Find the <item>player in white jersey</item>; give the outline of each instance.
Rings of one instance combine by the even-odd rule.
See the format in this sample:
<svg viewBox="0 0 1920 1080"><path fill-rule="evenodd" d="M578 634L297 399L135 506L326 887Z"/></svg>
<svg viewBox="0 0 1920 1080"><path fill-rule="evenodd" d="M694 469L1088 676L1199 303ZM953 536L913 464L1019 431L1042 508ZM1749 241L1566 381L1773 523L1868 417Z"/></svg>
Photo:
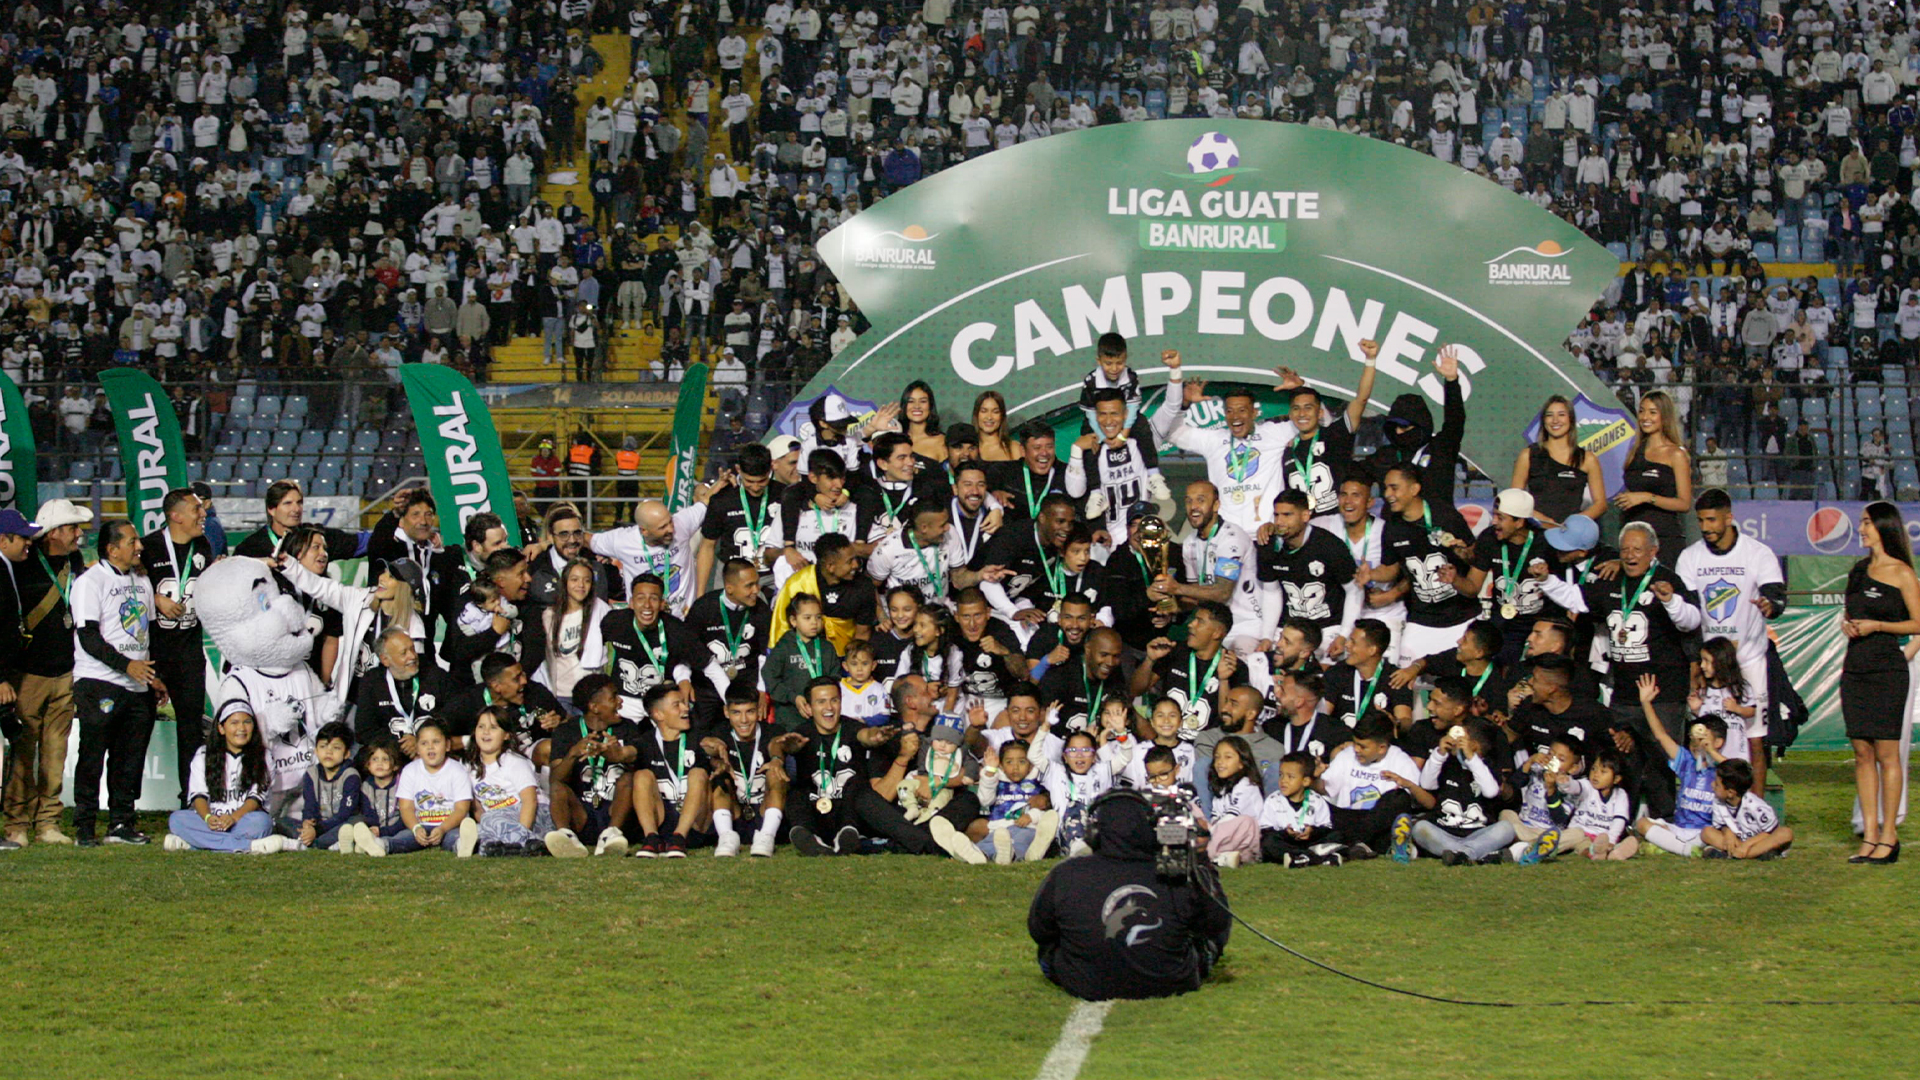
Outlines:
<svg viewBox="0 0 1920 1080"><path fill-rule="evenodd" d="M1764 791L1765 771L1764 738L1767 734L1770 703L1767 684L1768 621L1786 608L1785 582L1777 555L1762 542L1737 530L1730 497L1722 489L1708 489L1694 501L1703 539L1682 550L1674 571L1698 595L1704 619L1701 630L1704 637L1725 637L1735 641L1742 675L1758 709L1746 728L1758 789Z"/></svg>
<svg viewBox="0 0 1920 1080"><path fill-rule="evenodd" d="M938 498L923 498L902 510L908 525L877 545L867 562L867 570L883 593L902 584L916 589L926 601L953 610L952 593L979 584L982 574L968 569L966 547L958 530L950 526L947 506Z"/></svg>
<svg viewBox="0 0 1920 1080"><path fill-rule="evenodd" d="M1097 530L1104 529L1108 536L1107 550L1118 550L1127 543L1127 512L1131 506L1149 498L1148 480L1158 473L1158 458L1153 448L1135 441L1126 425L1126 403L1119 389L1100 389L1093 394L1097 433L1084 434L1074 443L1067 461L1066 491L1075 498L1087 496L1085 519Z"/></svg>
<svg viewBox="0 0 1920 1080"><path fill-rule="evenodd" d="M1207 600L1228 604L1233 618L1223 643L1248 667L1248 680L1256 686L1271 686L1268 661L1259 649L1262 621L1262 591L1257 578L1255 544L1251 534L1222 518L1217 489L1210 481L1194 481L1185 491L1185 508L1192 532L1182 544L1181 553L1185 582L1168 585L1166 591L1186 608Z"/></svg>
<svg viewBox="0 0 1920 1080"><path fill-rule="evenodd" d="M1151 420L1157 438L1206 459L1209 479L1218 492L1221 516L1251 537L1267 519L1273 495L1280 489L1283 451L1297 436L1291 421L1260 421L1257 403L1249 390L1231 391L1223 400L1226 430L1204 430L1184 424L1188 407L1204 398L1205 382L1183 383L1180 354L1175 350L1164 350L1161 359L1169 371L1169 384L1165 399ZM1281 390L1301 385L1297 377L1288 376L1281 379Z"/></svg>
<svg viewBox="0 0 1920 1080"><path fill-rule="evenodd" d="M633 579L643 573L653 573L667 583L666 598L671 614L684 618L696 595L694 551L700 540L700 530L712 492L730 481L724 476L713 485L697 489L692 503L676 513L669 512L665 504L655 499L641 502L635 512L636 524L590 535L589 544L592 553L618 561L624 589L630 593Z"/></svg>

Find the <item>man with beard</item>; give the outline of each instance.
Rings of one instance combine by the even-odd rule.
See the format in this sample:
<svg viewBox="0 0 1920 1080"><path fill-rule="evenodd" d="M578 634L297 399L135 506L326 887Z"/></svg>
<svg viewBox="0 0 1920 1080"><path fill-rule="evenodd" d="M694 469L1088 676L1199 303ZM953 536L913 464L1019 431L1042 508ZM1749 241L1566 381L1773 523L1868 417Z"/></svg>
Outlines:
<svg viewBox="0 0 1920 1080"><path fill-rule="evenodd" d="M1451 505L1424 498L1420 469L1402 463L1387 470L1384 487L1389 513L1382 536L1382 566L1360 565L1355 578L1387 583L1404 574L1411 584L1407 600L1407 625L1402 638L1401 657L1407 661L1454 649L1467 624L1479 615L1479 602L1461 581L1470 572L1467 541L1473 535L1460 514Z"/></svg>
<svg viewBox="0 0 1920 1080"><path fill-rule="evenodd" d="M1169 370L1167 395L1151 421L1157 438L1201 457L1207 462L1208 478L1216 491L1222 517L1250 535L1256 531L1279 485L1283 451L1298 435L1291 421L1261 421L1254 391L1243 386L1230 388L1222 397L1226 431L1197 428L1184 423L1188 408L1205 397L1205 382L1183 382L1181 354L1175 350L1164 350L1161 359ZM1301 385L1296 377L1279 383L1283 391Z"/></svg>
<svg viewBox="0 0 1920 1080"><path fill-rule="evenodd" d="M1288 618L1313 623L1332 653L1335 642L1343 655L1348 631L1360 613L1350 609L1345 584L1353 579L1357 566L1350 548L1332 533L1311 522L1312 509L1307 492L1289 488L1274 500L1274 536L1258 549L1258 575L1261 585L1262 641L1271 642L1277 635L1283 609Z"/></svg>
<svg viewBox="0 0 1920 1080"><path fill-rule="evenodd" d="M163 497L164 526L143 538L141 549L143 566L152 585L156 614L151 634L151 649L154 668L173 702L176 720L177 764L182 808L188 807L190 768L195 752L205 745L206 655L201 643L201 631L193 605L193 580L214 560L213 550L204 533L205 506L191 490L183 488L170 491Z"/></svg>
<svg viewBox="0 0 1920 1080"><path fill-rule="evenodd" d="M1093 601L1083 593L1073 593L1062 599L1056 620L1040 627L1027 643L1025 655L1029 663L1027 677L1036 680L1044 678L1046 671L1077 660L1083 652L1087 635L1097 626Z"/></svg>
<svg viewBox="0 0 1920 1080"><path fill-rule="evenodd" d="M987 826L975 788L981 774L981 756L987 747L980 730L986 718L977 712L964 729L950 725L951 717L938 717L933 689L917 674L897 679L891 693L895 725L866 730L884 733L883 740L868 750L864 772L865 780L853 794L862 831L886 837L893 849L916 855L935 855L961 848L953 838L976 840L985 837ZM924 784L935 737L961 746L961 764L942 789L952 796L927 822L916 824L908 820L897 799L902 783ZM1018 687L1011 693L1016 697L1022 692ZM931 784L924 793L931 799Z"/></svg>
<svg viewBox="0 0 1920 1080"><path fill-rule="evenodd" d="M1186 641L1179 645L1164 637L1149 644L1146 653L1149 663L1136 666L1128 690L1134 698L1151 691L1155 697L1166 696L1178 703L1182 713L1181 738L1190 742L1201 731L1217 725L1217 711L1223 708L1229 688L1247 685L1248 678L1236 655L1224 645L1229 615L1224 604L1205 600L1188 619Z"/></svg>
<svg viewBox="0 0 1920 1080"><path fill-rule="evenodd" d="M948 651L948 685L950 693L957 690L959 695L950 700L949 709L969 712L975 707L983 708L990 719L998 716L1014 683L1024 678L1028 667L1016 630L994 615L979 589L967 589L957 597L954 622L958 630Z"/></svg>
<svg viewBox="0 0 1920 1080"><path fill-rule="evenodd" d="M1064 553L1067 537L1076 518L1072 499L1064 493L1048 494L1031 521L1010 520L1004 530L976 555L969 569L984 571L993 566L1008 572L1001 580L983 580L979 586L996 613L1020 630L1023 639L1048 618L1056 603L1066 595Z"/></svg>
<svg viewBox="0 0 1920 1080"><path fill-rule="evenodd" d="M508 748L532 759L535 744L561 725L564 715L560 704L547 687L529 680L523 667L511 654L493 653L481 661L481 684L461 690L443 699L433 717L445 726L449 739L465 739L471 736L480 712L490 707L509 739Z"/></svg>
<svg viewBox="0 0 1920 1080"><path fill-rule="evenodd" d="M1143 653L1148 643L1164 634L1176 617L1173 611L1163 610L1149 590L1154 579L1140 546L1140 537L1137 529L1131 529L1126 549L1115 551L1109 559L1100 593L1105 598L1114 626L1136 658ZM1154 512L1153 507L1137 503L1129 514L1130 527Z"/></svg>
<svg viewBox="0 0 1920 1080"><path fill-rule="evenodd" d="M1503 664L1518 661L1534 621L1541 614L1546 602L1538 584L1527 575L1526 568L1533 560L1547 558L1550 549L1533 523L1534 497L1523 489L1506 489L1498 495L1492 526L1473 542L1472 570L1466 577L1461 591L1476 594L1488 574L1493 574L1492 598L1496 624L1502 632L1503 643L1497 657Z"/></svg>
<svg viewBox="0 0 1920 1080"><path fill-rule="evenodd" d="M588 533L578 510L571 503L559 503L548 510L545 519L546 549L532 560L528 601L534 615L558 602L566 565L576 558L592 557L586 548ZM618 574L613 567L596 567L594 596L603 600L620 594Z"/></svg>
<svg viewBox="0 0 1920 1080"><path fill-rule="evenodd" d="M1037 769L1044 771L1047 765L1061 763L1065 740L1044 727L1045 711L1041 705L1038 688L1030 682L1021 681L1009 692L1007 707L1000 717L982 733L987 747L996 755L1010 740L1019 739L1029 744L1029 758L1036 763Z"/></svg>
<svg viewBox="0 0 1920 1080"><path fill-rule="evenodd" d="M826 637L837 653L842 655L854 640L869 640L876 624L878 609L878 592L871 577L866 575L858 552L859 547L842 534L830 533L820 537L814 549L818 562L788 577L776 598L772 613L771 640L776 643L788 632L787 612L793 596L803 593L819 597L822 603Z"/></svg>
<svg viewBox="0 0 1920 1080"><path fill-rule="evenodd" d="M1333 531L1347 546L1356 566L1355 578L1345 584L1346 604L1354 620L1370 617L1380 620L1388 628L1391 640L1387 658L1397 662L1402 656L1401 645L1406 619L1405 597L1411 588L1405 576L1391 582L1379 582L1357 574L1358 566L1381 566L1384 522L1372 513L1373 481L1356 466L1339 486L1339 527ZM1344 657L1346 642L1328 641L1325 656L1332 661Z"/></svg>
<svg viewBox="0 0 1920 1080"><path fill-rule="evenodd" d="M779 509L787 487L772 478L772 457L767 447L753 442L740 448L733 473L734 482L710 498L697 552L695 582L702 589L711 579L714 566L737 558L746 560L758 573L768 574L763 584L771 587L771 566L780 553L781 518Z"/></svg>
<svg viewBox="0 0 1920 1080"><path fill-rule="evenodd" d="M693 697L692 672L705 666L703 655L680 621L666 614L665 588L659 577L645 572L633 579L627 607L609 612L583 645L581 663L584 670L600 670L604 665L615 680L622 718L641 725L649 719L641 700L649 689L662 683L675 683L687 698Z"/></svg>
<svg viewBox="0 0 1920 1080"><path fill-rule="evenodd" d="M989 576L1005 576L1004 568L989 566L977 571L967 568L964 544L957 531L949 527L947 509L942 501L930 498L918 500L901 511L903 527L878 544L867 562L867 572L879 586L889 589L903 584L915 588L930 601L946 607L950 592L971 588Z"/></svg>
<svg viewBox="0 0 1920 1080"><path fill-rule="evenodd" d="M1223 737L1237 736L1245 740L1252 751L1265 790L1273 790L1278 784L1280 759L1287 753L1281 744L1261 729L1258 722L1265 705L1263 696L1250 686L1233 687L1224 695L1219 724L1199 732L1194 741L1194 762L1192 772L1188 778L1199 798L1202 810L1211 817L1213 801L1211 786L1207 781L1215 748Z"/></svg>
<svg viewBox="0 0 1920 1080"><path fill-rule="evenodd" d="M729 688L737 682L758 689L760 682L760 658L770 646L771 616L761 598L759 573L753 563L743 558L732 558L723 566L721 587L695 601L685 621L704 663L699 670L703 678L693 681L695 717L704 729L719 725Z"/></svg>
<svg viewBox="0 0 1920 1080"><path fill-rule="evenodd" d="M971 565L984 546L1000 529L1003 513L998 507L990 505L986 465L976 460L967 460L959 463L950 463L953 475L950 509L951 524L959 535L965 563Z"/></svg>
<svg viewBox="0 0 1920 1080"><path fill-rule="evenodd" d="M1677 575L1700 595L1704 619L1701 632L1705 638L1724 637L1734 641L1741 672L1757 711L1744 724L1754 776L1753 791L1765 791L1766 766L1765 741L1769 717L1768 655L1770 644L1766 623L1786 608L1786 589L1777 556L1768 546L1736 527L1732 501L1723 489L1705 490L1694 503L1702 538L1681 552L1675 568Z"/></svg>
<svg viewBox="0 0 1920 1080"><path fill-rule="evenodd" d="M1273 645L1273 677L1277 685L1282 675L1295 672L1310 671L1317 674L1324 672L1320 659L1324 637L1319 626L1310 620L1289 617L1283 621Z"/></svg>
<svg viewBox="0 0 1920 1080"><path fill-rule="evenodd" d="M675 514L661 500L644 500L635 510L635 524L589 536L589 547L595 554L616 560L630 589L633 579L644 572L653 574L665 582L668 607L675 616L683 616L696 596L693 553L712 493L730 483L724 475L713 484L697 488L692 502Z"/></svg>
<svg viewBox="0 0 1920 1080"><path fill-rule="evenodd" d="M1049 671L1039 686L1040 700L1049 713L1051 731L1063 739L1077 731L1097 729L1100 706L1108 699L1125 699L1129 690L1121 675L1119 662L1123 644L1118 633L1108 628L1098 628L1088 634L1080 663L1066 663Z"/></svg>
<svg viewBox="0 0 1920 1080"><path fill-rule="evenodd" d="M507 547L493 553L484 565L480 580L487 582L495 595L483 600L472 585L460 595L441 650L446 669L457 684L473 686L481 659L493 652L507 652L535 671L546 658L546 642L538 621L525 619L518 606L525 601L529 586L526 557L516 548Z"/></svg>
<svg viewBox="0 0 1920 1080"><path fill-rule="evenodd" d="M1306 385L1297 386L1291 391L1289 419L1296 429L1296 437L1282 452L1282 481L1286 490L1297 490L1307 497L1310 516L1316 526L1331 529L1338 525L1338 490L1352 463L1354 438L1364 416L1375 380L1379 343L1369 339L1357 343L1365 365L1353 400L1328 423L1321 423L1326 406L1318 391ZM1293 372L1283 367L1277 371L1285 381Z"/></svg>

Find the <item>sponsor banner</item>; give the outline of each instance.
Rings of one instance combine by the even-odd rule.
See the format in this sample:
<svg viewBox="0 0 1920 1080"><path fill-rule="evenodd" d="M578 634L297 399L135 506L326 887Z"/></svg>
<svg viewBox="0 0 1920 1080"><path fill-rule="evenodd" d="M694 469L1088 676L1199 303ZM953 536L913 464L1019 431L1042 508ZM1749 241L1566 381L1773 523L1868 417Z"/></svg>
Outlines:
<svg viewBox="0 0 1920 1080"><path fill-rule="evenodd" d="M709 367L701 361L687 367L681 384L672 433L671 451L672 459L666 479L667 493L666 505L670 512L675 512L692 502L697 481L696 467L706 406L706 395Z"/></svg>
<svg viewBox="0 0 1920 1080"><path fill-rule="evenodd" d="M1487 475L1504 476L1542 403L1553 394L1588 403L1582 436L1611 450L1620 417L1596 405L1613 397L1560 343L1618 272L1618 261L1567 223L1512 193L1425 154L1362 137L1266 121L1172 120L1094 128L1027 143L947 169L883 200L822 238L820 253L873 326L817 374L799 399L834 391L854 400L890 401L910 378L925 378L951 415L962 415L985 388L1003 393L1016 423L1073 404L1103 332L1127 337L1132 367L1149 386L1166 382L1160 350L1179 349L1192 378L1271 386L1275 364L1285 364L1332 397L1350 397L1363 366L1358 341L1381 342L1373 411L1384 412L1401 393L1420 396L1437 419L1443 386L1432 365L1441 344L1456 344L1470 416L1462 453Z"/></svg>
<svg viewBox="0 0 1920 1080"><path fill-rule="evenodd" d="M304 499L304 522L356 533L360 528L361 500L354 496L319 496L307 495ZM267 519L263 500L256 497L219 496L214 499L214 509L221 523L236 540L264 526Z"/></svg>
<svg viewBox="0 0 1920 1080"><path fill-rule="evenodd" d="M464 526L475 514L491 511L502 520L508 536L520 535L503 450L488 407L464 376L439 364L403 364L400 374L418 430L431 491L437 504L443 541L449 544L462 544Z"/></svg>
<svg viewBox="0 0 1920 1080"><path fill-rule="evenodd" d="M39 505L39 491L36 468L36 446L25 402L17 386L9 376L0 371L0 508L14 508L31 520Z"/></svg>
<svg viewBox="0 0 1920 1080"><path fill-rule="evenodd" d="M1858 534L1859 522L1865 503L1856 501L1833 502L1768 500L1735 501L1734 512L1740 530L1766 544L1780 556L1847 555L1857 558L1865 554ZM1920 550L1920 504L1900 504L1899 508L1906 523L1910 544Z"/></svg>
<svg viewBox="0 0 1920 1080"><path fill-rule="evenodd" d="M187 460L176 413L163 387L145 372L130 368L112 368L101 373L100 382L107 396L117 435L126 495L126 515L143 536L166 524L162 506L166 492L188 484Z"/></svg>
<svg viewBox="0 0 1920 1080"><path fill-rule="evenodd" d="M482 400L495 409L520 408L562 408L585 409L623 408L670 408L676 404L680 391L678 385L671 383L637 384L596 384L559 383L533 386L489 387L478 391Z"/></svg>
<svg viewBox="0 0 1920 1080"><path fill-rule="evenodd" d="M1632 415L1619 405L1617 398L1607 395L1603 403L1595 401L1583 393L1571 398L1577 442L1589 453L1596 455L1601 463L1606 492L1614 493L1624 490L1624 473L1635 429ZM1525 442L1538 442L1541 426L1537 414L1525 431ZM1511 473L1489 473L1491 477Z"/></svg>
<svg viewBox="0 0 1920 1080"><path fill-rule="evenodd" d="M809 395L794 399L777 414L767 433L767 438L779 435L790 435L804 441L812 438L815 429L809 417L812 403L823 398L836 398L844 402L853 418L849 425L857 425L877 410L876 401L853 398L832 385L828 385ZM963 406L970 416L972 399L968 398Z"/></svg>

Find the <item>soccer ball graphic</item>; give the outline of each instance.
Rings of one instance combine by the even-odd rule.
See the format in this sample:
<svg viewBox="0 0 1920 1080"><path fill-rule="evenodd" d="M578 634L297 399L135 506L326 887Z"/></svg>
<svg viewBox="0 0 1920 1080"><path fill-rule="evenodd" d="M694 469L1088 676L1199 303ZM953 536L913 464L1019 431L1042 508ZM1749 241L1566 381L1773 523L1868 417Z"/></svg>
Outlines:
<svg viewBox="0 0 1920 1080"><path fill-rule="evenodd" d="M1194 141L1187 152L1187 164L1191 173L1207 173L1222 169L1237 167L1240 161L1238 148L1232 140L1217 132L1208 132Z"/></svg>

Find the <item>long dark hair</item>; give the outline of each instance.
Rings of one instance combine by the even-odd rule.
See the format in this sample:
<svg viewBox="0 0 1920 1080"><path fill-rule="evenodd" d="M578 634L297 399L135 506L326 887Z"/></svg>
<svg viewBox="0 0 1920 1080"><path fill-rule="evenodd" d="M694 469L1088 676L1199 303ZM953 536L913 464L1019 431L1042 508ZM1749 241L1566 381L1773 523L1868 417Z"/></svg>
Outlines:
<svg viewBox="0 0 1920 1080"><path fill-rule="evenodd" d="M1731 638L1714 637L1703 642L1701 650L1703 655L1711 655L1713 662L1714 672L1713 679L1722 683L1723 687L1733 699L1747 702L1748 690L1743 670L1740 665L1735 644Z"/></svg>
<svg viewBox="0 0 1920 1080"><path fill-rule="evenodd" d="M1551 438L1547 431L1545 422L1547 411L1557 404L1565 407L1569 415L1569 427L1567 437L1571 450L1568 464L1575 468L1583 467L1585 452L1579 441L1578 420L1573 404L1565 395L1555 394L1546 399L1538 414L1539 438L1535 445L1546 451Z"/></svg>
<svg viewBox="0 0 1920 1080"><path fill-rule="evenodd" d="M1241 778L1249 779L1264 797L1265 791L1257 760L1246 738L1236 735L1221 737L1215 749L1223 745L1235 751L1241 763L1241 774L1234 777L1221 777L1217 771L1217 767L1210 762L1208 772L1208 784L1210 792L1216 797L1226 795Z"/></svg>
<svg viewBox="0 0 1920 1080"><path fill-rule="evenodd" d="M913 392L917 390L925 393L928 401L928 415L925 425L925 434L930 435L938 435L943 433L937 403L937 399L931 386L924 380L915 380L908 384L902 392L899 400L902 430L911 437L912 433L906 411L908 399Z"/></svg>
<svg viewBox="0 0 1920 1080"><path fill-rule="evenodd" d="M1876 501L1866 504L1865 514L1879 535L1882 547L1888 555L1903 563L1912 564L1912 555L1905 523L1899 510L1892 502Z"/></svg>
<svg viewBox="0 0 1920 1080"><path fill-rule="evenodd" d="M498 711L490 706L484 706L476 716L473 729L475 734L467 737L459 754L450 756L468 766L476 779L484 778L486 767L476 736L479 723L482 718L491 718L507 737L500 748L500 758L515 752L512 732L501 722Z"/></svg>
<svg viewBox="0 0 1920 1080"><path fill-rule="evenodd" d="M558 588L554 603L549 606L545 619L547 638L554 652L559 653L560 629L571 603L567 582L576 567L584 567L589 575L590 588L589 595L581 605L583 623L582 638L579 648L583 651L586 631L592 628L584 622L593 612L596 597L593 587L598 585L597 569L595 564L583 558L577 557L567 562L558 577Z"/></svg>
<svg viewBox="0 0 1920 1080"><path fill-rule="evenodd" d="M271 782L263 738L256 717L248 743L242 749L241 792L228 792L227 787L226 755L228 750L226 738L218 723L208 729L203 768L207 798L211 804L226 801L251 788L267 789Z"/></svg>

